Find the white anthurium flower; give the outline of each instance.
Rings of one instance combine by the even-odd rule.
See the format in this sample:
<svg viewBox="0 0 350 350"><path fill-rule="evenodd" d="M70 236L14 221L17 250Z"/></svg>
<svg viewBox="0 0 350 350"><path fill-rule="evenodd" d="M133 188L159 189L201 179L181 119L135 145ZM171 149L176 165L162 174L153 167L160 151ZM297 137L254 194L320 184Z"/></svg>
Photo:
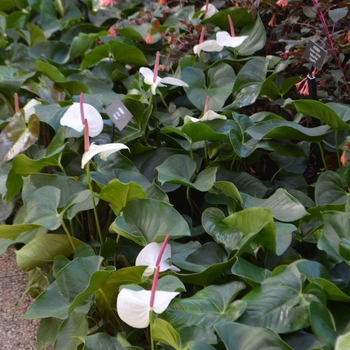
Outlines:
<svg viewBox="0 0 350 350"><path fill-rule="evenodd" d="M103 119L101 115L96 108L89 104L83 102L84 114L85 119L87 119L89 128L89 136L94 137L98 135L102 132L103 128ZM60 121L61 125L70 127L79 132L82 132L84 129L84 125L82 121L80 107L80 103L73 103L67 110L62 117Z"/></svg>
<svg viewBox="0 0 350 350"><path fill-rule="evenodd" d="M211 110L208 110L201 118L197 118L189 116L185 116L184 121L185 125L186 124L190 122L199 122L208 121L216 119L220 119L225 120L227 119L227 117L223 115L221 115Z"/></svg>
<svg viewBox="0 0 350 350"><path fill-rule="evenodd" d="M219 52L223 50L224 48L224 46L219 45L216 40L207 40L193 47L193 50L196 55L199 55L201 51L210 52Z"/></svg>
<svg viewBox="0 0 350 350"><path fill-rule="evenodd" d="M151 85L151 89L153 96L154 94L155 96L157 87L165 87L163 86L168 85L181 86L188 87L188 84L179 79L171 77L167 77L163 78L156 76L156 80L154 82L154 72L150 69L146 67L142 67L139 72L143 75L145 84L150 85Z"/></svg>
<svg viewBox="0 0 350 350"><path fill-rule="evenodd" d="M96 155L98 154L99 155L101 159L106 160L108 156L114 153L123 149L129 149L125 144L119 143L110 143L101 145L97 145L93 143L89 146L89 151L84 153L82 157L81 164L81 168L83 169L86 164Z"/></svg>
<svg viewBox="0 0 350 350"><path fill-rule="evenodd" d="M224 31L221 31L216 33L216 38L217 44L224 47L224 46L228 47L235 48L241 45L249 36L231 36L228 32Z"/></svg>
<svg viewBox="0 0 350 350"><path fill-rule="evenodd" d="M205 19L209 18L214 15L214 14L218 12L218 9L212 4L207 4L209 5L204 5L200 10L205 12L205 16L204 17Z"/></svg>
<svg viewBox="0 0 350 350"><path fill-rule="evenodd" d="M126 323L132 327L137 328L147 328L150 322L150 311L153 310L155 313L160 314L164 312L170 303L172 299L176 297L180 292L156 291L156 293L153 308L150 307L151 291L143 290L134 291L134 290L123 288L120 292L117 299L117 311L120 318Z"/></svg>
<svg viewBox="0 0 350 350"><path fill-rule="evenodd" d="M32 114L35 114L35 106L43 104L41 102L35 99L31 99L23 108L25 117L25 122L28 123L29 119Z"/></svg>
<svg viewBox="0 0 350 350"><path fill-rule="evenodd" d="M156 263L160 252L162 248L162 244L160 243L152 242L144 247L140 252L137 257L135 263L136 266L148 266L144 272L142 276L149 276L153 275L154 271L156 268ZM168 260L171 256L171 248L169 244L167 244L161 259L159 263L160 267L160 273L169 269L173 271L179 271L181 270L171 264Z"/></svg>
<svg viewBox="0 0 350 350"><path fill-rule="evenodd" d="M218 32L216 35L216 40L208 40L201 43L193 47L193 50L196 55L199 55L201 51L210 52L220 52L224 49L225 45L227 47L235 48L241 45L248 37L249 36L236 36L232 37L228 32Z"/></svg>

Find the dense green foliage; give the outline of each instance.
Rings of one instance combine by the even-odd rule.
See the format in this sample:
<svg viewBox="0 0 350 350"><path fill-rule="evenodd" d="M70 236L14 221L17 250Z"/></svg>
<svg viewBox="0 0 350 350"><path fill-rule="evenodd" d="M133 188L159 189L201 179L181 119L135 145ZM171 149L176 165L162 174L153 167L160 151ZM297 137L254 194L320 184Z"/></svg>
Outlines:
<svg viewBox="0 0 350 350"><path fill-rule="evenodd" d="M349 153L350 109L347 105L350 44L348 2L288 1L212 1L219 11L209 16L200 1L115 1L112 7L101 7L98 0L1 0L0 10L0 220L8 223L0 226L0 254L16 244L17 265L29 275L28 291L35 299L24 318L40 318L41 324L37 336L39 350L54 343L55 349L236 349L346 350L350 341L350 196ZM124 323L118 315L116 303L121 288L150 291L154 276L144 276L145 266L134 266L140 250L153 242L162 243L168 234L171 248L170 262L180 270L162 270L156 291L178 292L164 312L150 315L150 328L139 329ZM96 155L81 166L82 155L88 153L87 134L60 124L73 102L79 102L79 97L102 114L103 131L89 141L99 145L121 143L127 146L103 159ZM302 56L309 39L315 41L329 52L321 70L312 73L318 85L318 100L307 97L305 76L314 69ZM134 117L119 131L105 111L117 97ZM217 32L226 32L231 42L247 35L241 45L206 51L205 45L217 45ZM157 86L145 78L145 68L156 70ZM32 108L26 104L33 99L40 103ZM231 30L229 16L234 26L235 36ZM197 45L206 42L199 53Z"/></svg>

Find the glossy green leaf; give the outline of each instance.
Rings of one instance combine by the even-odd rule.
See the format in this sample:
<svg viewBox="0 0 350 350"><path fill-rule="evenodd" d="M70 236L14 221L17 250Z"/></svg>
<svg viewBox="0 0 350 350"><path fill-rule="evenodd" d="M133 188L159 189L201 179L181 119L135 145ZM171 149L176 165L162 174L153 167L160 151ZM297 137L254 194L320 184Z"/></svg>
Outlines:
<svg viewBox="0 0 350 350"><path fill-rule="evenodd" d="M61 151L62 153L64 146L57 148L50 154L40 159L31 159L26 156L22 154L17 155L13 160L11 169L8 177L6 183L7 191L6 196L7 200L12 199L20 190L22 186L23 182L22 176L27 175L33 172L37 172L48 166L58 166L60 163Z"/></svg>
<svg viewBox="0 0 350 350"><path fill-rule="evenodd" d="M196 342L192 344L191 343L190 350L214 350L216 349L212 346L199 341L200 342Z"/></svg>
<svg viewBox="0 0 350 350"><path fill-rule="evenodd" d="M207 233L211 235L217 243L223 245L226 249L233 250L238 250L241 246L241 240L243 236L243 233L224 222L225 216L221 210L217 208L207 208L202 215L202 223L203 227Z"/></svg>
<svg viewBox="0 0 350 350"><path fill-rule="evenodd" d="M190 123L184 124L181 128L181 132L185 134L186 139L187 139L194 143L195 142L211 140L227 140L227 136L225 134L213 131L213 130L209 125L202 123L199 122L195 123ZM166 129L164 129L164 133Z"/></svg>
<svg viewBox="0 0 350 350"><path fill-rule="evenodd" d="M182 80L186 82L190 87L185 89L188 98L199 110L203 111L207 96L209 96L209 102L208 109L210 110L217 111L221 109L232 91L233 83L235 79L235 72L230 66L224 63L219 63L208 70L207 77L206 77L204 72L197 68L193 67L186 67L182 72Z"/></svg>
<svg viewBox="0 0 350 350"><path fill-rule="evenodd" d="M27 271L39 266L52 262L57 255L70 256L74 251L70 241L66 235L60 234L47 234L43 235L39 235L33 239L23 247L20 250L16 251L16 257L17 263L20 269ZM71 237L75 249L83 242L73 237Z"/></svg>
<svg viewBox="0 0 350 350"><path fill-rule="evenodd" d="M131 41L124 40L123 42L121 41L111 40L107 43L110 47L110 51L116 61L125 64L132 64L138 66L138 67L143 66L148 66L147 60L141 50L135 47Z"/></svg>
<svg viewBox="0 0 350 350"><path fill-rule="evenodd" d="M268 61L264 58L258 57L259 58L254 58L247 62L242 68L237 75L233 88L234 102L225 108L240 108L244 106L250 105L255 102L260 93L261 87L266 77Z"/></svg>
<svg viewBox="0 0 350 350"><path fill-rule="evenodd" d="M347 290L341 290L345 288L343 280L332 277L325 267L319 263L314 261L308 261L304 260L297 263L297 267L301 274L307 278L309 282L317 285L324 291L327 296L328 300L341 301L345 302L349 302L350 298L347 294Z"/></svg>
<svg viewBox="0 0 350 350"><path fill-rule="evenodd" d="M237 281L221 285L212 285L205 288L190 297L181 299L179 298L175 298L166 310L160 317L170 323L175 329L180 328L196 326L200 326L201 325L211 329L219 322L223 322L236 319L245 311L245 303L239 300L233 301L235 297L244 287L243 283Z"/></svg>
<svg viewBox="0 0 350 350"><path fill-rule="evenodd" d="M52 40L45 42L44 41L35 43L29 50L30 55L34 58L39 60L45 58L57 64L63 64L69 61L69 47L64 42L60 41L50 41Z"/></svg>
<svg viewBox="0 0 350 350"><path fill-rule="evenodd" d="M293 122L278 120L269 120L260 122L249 128L247 131L254 139L260 140L264 138L285 139L290 139L302 141L318 142L322 140L324 136L328 133L330 128L328 125L324 125L317 127L311 128L307 128Z"/></svg>
<svg viewBox="0 0 350 350"><path fill-rule="evenodd" d="M142 187L138 185L134 182L130 182L127 184L122 183L117 179L110 181L107 185L103 187L100 194L99 193L99 198L109 203L115 215L119 215L121 211L129 201L131 201L135 199L139 199L146 198L146 194L142 188Z"/></svg>
<svg viewBox="0 0 350 350"><path fill-rule="evenodd" d="M191 181L195 175L195 173L197 166L195 161L190 157L186 155L179 154L170 156L166 161L156 168L158 172L158 178L162 185L166 182L184 185L184 186L194 188L200 191L204 192L210 189L214 185L216 172L216 168L207 168L198 174L193 182Z"/></svg>
<svg viewBox="0 0 350 350"><path fill-rule="evenodd" d="M26 23L26 26L29 32L30 36L30 43L29 41L30 46L34 45L36 43L44 41L48 41L47 40L42 29L38 26L32 23Z"/></svg>
<svg viewBox="0 0 350 350"><path fill-rule="evenodd" d="M219 336L223 341L227 349L244 350L255 350L259 349L274 350L292 350L273 330L266 328L258 327L254 327L233 322L221 322L216 325L215 328Z"/></svg>
<svg viewBox="0 0 350 350"><path fill-rule="evenodd" d="M36 72L31 72L21 69L9 66L0 66L0 91L1 91L6 94L9 93L13 93L14 91L18 91L22 84L28 79L32 77L35 73Z"/></svg>
<svg viewBox="0 0 350 350"><path fill-rule="evenodd" d="M343 259L350 261L350 239L342 238L339 245L339 252Z"/></svg>
<svg viewBox="0 0 350 350"><path fill-rule="evenodd" d="M91 295L100 289L103 284L104 284L114 271L112 270L114 269L108 269L97 271L96 271L92 273L89 280L84 282L89 282L84 284L86 284L86 288L82 291L78 291L78 292L75 297L73 302L69 307L69 311L68 309L69 314L73 310L79 305L83 302ZM84 270L86 270L86 264L84 264ZM81 278L79 275L79 279L81 282ZM79 280L78 279L77 277L77 281L73 282L75 283Z"/></svg>
<svg viewBox="0 0 350 350"><path fill-rule="evenodd" d="M116 337L113 337L105 333L96 333L98 334L93 334L88 336L80 337L80 338L84 343L84 345L83 350L94 350L100 348L106 350L125 350L126 348L120 343Z"/></svg>
<svg viewBox="0 0 350 350"><path fill-rule="evenodd" d="M256 286L261 283L266 279L270 277L271 273L272 272L266 269L255 265L239 257L238 257L236 261L231 270L233 274L238 276L240 277L246 282L253 286Z"/></svg>
<svg viewBox="0 0 350 350"><path fill-rule="evenodd" d="M337 211L327 211L323 213L324 225L321 236L317 242L317 246L320 250L324 250L328 254L330 258L336 262L340 262L344 260L339 251L339 247L342 238L350 239L350 219L349 214Z"/></svg>
<svg viewBox="0 0 350 350"><path fill-rule="evenodd" d="M38 117L34 114L30 116L27 126L23 116L16 114L12 119L8 125L3 129L0 135L0 161L2 162L10 160L14 158L18 154L25 151L27 149L38 140L39 136L40 128L40 123Z"/></svg>
<svg viewBox="0 0 350 350"><path fill-rule="evenodd" d="M247 303L246 311L239 320L239 322L256 327L267 327L278 333L288 333L308 327L310 324L308 307L312 301L319 301L315 295L303 293L303 285L305 278L300 273L294 264L291 264L286 267L282 267L270 277L266 279L241 299Z"/></svg>
<svg viewBox="0 0 350 350"><path fill-rule="evenodd" d="M23 317L24 319L47 318L52 317L57 318L63 320L68 317L68 310L70 303L59 291L57 283L53 282L50 286L41 293L30 306L27 311Z"/></svg>
<svg viewBox="0 0 350 350"><path fill-rule="evenodd" d="M54 230L61 226L62 218L62 213L58 213L58 206L60 198L60 191L58 188L50 186L45 186L40 188L33 192L27 200L24 207L26 214L24 218L24 222L40 225L45 227L51 230Z"/></svg>
<svg viewBox="0 0 350 350"><path fill-rule="evenodd" d="M24 232L30 231L40 227L42 225L34 224L17 224L12 225L0 225L0 238L14 240L20 235Z"/></svg>
<svg viewBox="0 0 350 350"><path fill-rule="evenodd" d="M264 25L259 16L257 17L254 24L244 27L240 33L240 35L248 35L249 37L241 44L237 50L240 56L249 56L260 50L265 46L266 42L266 33Z"/></svg>
<svg viewBox="0 0 350 350"><path fill-rule="evenodd" d="M152 199L139 199L128 202L123 211L123 214L117 218L110 228L110 232L115 232L125 237L134 241L138 244L144 246L152 242L161 242L167 234L172 239L188 236L190 236L189 226L179 213L169 204L165 202ZM168 220L159 221L160 217L166 217Z"/></svg>
<svg viewBox="0 0 350 350"><path fill-rule="evenodd" d="M302 114L308 115L321 120L326 124L336 130L350 130L350 126L341 119L335 111L326 105L318 101L301 99L302 100L293 101L293 103L299 113L304 113Z"/></svg>
<svg viewBox="0 0 350 350"><path fill-rule="evenodd" d="M88 332L88 327L87 314L77 311L70 314L66 320L62 323L59 329L55 343L55 349L69 350L77 348L78 345L81 344L80 336L86 336Z"/></svg>
<svg viewBox="0 0 350 350"><path fill-rule="evenodd" d="M25 201L35 190L45 186L50 186L58 188L60 191L60 199L58 204L58 208L61 208L65 206L71 196L85 190L86 186L81 182L71 177L64 176L55 174L39 173L31 173L30 175L23 179L23 184L22 195Z"/></svg>
<svg viewBox="0 0 350 350"><path fill-rule="evenodd" d="M312 301L310 304L309 311L310 315L311 327L315 335L322 341L326 344L334 345L336 339L338 335L336 331L336 327L331 313L323 304Z"/></svg>
<svg viewBox="0 0 350 350"><path fill-rule="evenodd" d="M243 197L244 204L242 205L246 208L257 206L267 208L269 208L276 219L285 222L292 222L297 220L309 214L307 213L305 208L296 198L291 195L284 189L278 188L269 198L265 199L255 198L251 196L245 195Z"/></svg>
<svg viewBox="0 0 350 350"><path fill-rule="evenodd" d="M154 340L168 345L177 350L179 350L183 347L181 347L180 336L178 332L174 329L170 323L165 321L165 320L158 318L156 318L153 323L152 327L153 327L152 333L153 337Z"/></svg>
<svg viewBox="0 0 350 350"><path fill-rule="evenodd" d="M226 263L227 259L227 254L223 248L218 245L214 242L207 242L191 253L187 256L185 260L177 260L174 256L172 260L176 265L182 269L193 272L204 272L207 268L216 264L221 264Z"/></svg>
<svg viewBox="0 0 350 350"><path fill-rule="evenodd" d="M36 69L41 72L48 76L51 80L57 83L67 82L65 76L61 73L59 69L52 65L48 63L46 63L40 60L36 60L35 65Z"/></svg>
<svg viewBox="0 0 350 350"><path fill-rule="evenodd" d="M109 46L107 45L101 45L93 49L88 52L86 52L83 58L81 65L81 69L84 70L93 65L96 64L105 58L108 57L109 53Z"/></svg>
<svg viewBox="0 0 350 350"><path fill-rule="evenodd" d="M254 237L254 241L259 244L274 252L278 249L276 238L276 229L274 223L272 214L269 209L265 208L252 207L233 214L225 218L223 222L229 226L243 233L243 235L248 236L253 233Z"/></svg>
<svg viewBox="0 0 350 350"><path fill-rule="evenodd" d="M60 293L68 300L72 302L86 290L89 285L90 278L93 273L99 270L103 258L99 256L91 256L87 257L79 257L67 263L63 268L59 270L56 279Z"/></svg>
<svg viewBox="0 0 350 350"><path fill-rule="evenodd" d="M224 30L229 30L230 28L227 17L229 14L235 27L240 28L249 24L255 23L252 15L248 8L238 7L230 7L230 8L222 10L216 13L212 16L206 19L204 19L203 23L212 23Z"/></svg>
<svg viewBox="0 0 350 350"><path fill-rule="evenodd" d="M122 268L114 272L107 278L99 289L95 291L95 297L97 306L100 312L106 315L110 313L114 314L111 316L115 317L116 298L119 291L119 287L122 285L135 284L141 284L143 280L142 275L145 269L145 266L134 266L132 267L128 267Z"/></svg>
<svg viewBox="0 0 350 350"><path fill-rule="evenodd" d="M43 350L45 349L52 344L53 344L56 338L58 330L62 322L62 320L56 318L49 317L41 319L39 328L37 334L37 350Z"/></svg>
<svg viewBox="0 0 350 350"><path fill-rule="evenodd" d="M341 177L336 173L332 171L325 171L319 176L316 183L315 194L315 200L317 205L340 204L346 203L346 207L348 208L350 204L350 194L345 189Z"/></svg>

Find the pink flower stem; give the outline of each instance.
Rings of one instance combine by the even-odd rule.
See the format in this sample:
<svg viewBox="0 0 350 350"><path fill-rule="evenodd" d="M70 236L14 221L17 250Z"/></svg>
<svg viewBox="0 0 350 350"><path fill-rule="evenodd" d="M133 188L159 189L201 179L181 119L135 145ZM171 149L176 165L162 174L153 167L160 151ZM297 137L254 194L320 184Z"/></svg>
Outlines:
<svg viewBox="0 0 350 350"><path fill-rule="evenodd" d="M208 110L209 102L210 97L208 96L207 95L205 102L205 104L203 114L207 113Z"/></svg>
<svg viewBox="0 0 350 350"><path fill-rule="evenodd" d="M80 113L82 124L85 125L85 121L84 123L85 119L84 113L83 100L83 93L80 93Z"/></svg>
<svg viewBox="0 0 350 350"><path fill-rule="evenodd" d="M14 95L14 105L15 113L18 113L19 111L19 102L18 95L16 92Z"/></svg>
<svg viewBox="0 0 350 350"><path fill-rule="evenodd" d="M199 44L200 44L204 41L205 27L202 27L201 32L200 39L199 40Z"/></svg>
<svg viewBox="0 0 350 350"><path fill-rule="evenodd" d="M157 287L158 279L159 279L160 265L157 265L153 281L152 286L150 300L150 308L152 309L154 305L156 291Z"/></svg>
<svg viewBox="0 0 350 350"><path fill-rule="evenodd" d="M209 5L209 0L206 0L205 14L206 12L207 14Z"/></svg>
<svg viewBox="0 0 350 350"><path fill-rule="evenodd" d="M159 252L157 259L155 264L157 268L160 264L160 262L163 255L169 239L169 235L168 234L165 238L160 251Z"/></svg>
<svg viewBox="0 0 350 350"><path fill-rule="evenodd" d="M155 64L154 68L153 83L156 83L158 74L159 66L160 55L159 51L157 51L156 56Z"/></svg>
<svg viewBox="0 0 350 350"><path fill-rule="evenodd" d="M84 126L84 151L87 152L89 151L89 132L88 121L89 120L85 119L84 113L83 98L83 93L80 93L80 114L82 123Z"/></svg>
<svg viewBox="0 0 350 350"><path fill-rule="evenodd" d="M84 121L84 151L87 152L89 151L89 132L88 121L86 118Z"/></svg>
<svg viewBox="0 0 350 350"><path fill-rule="evenodd" d="M231 36L234 37L235 37L235 32L234 27L231 16L229 14L228 16L228 21L230 26Z"/></svg>
<svg viewBox="0 0 350 350"><path fill-rule="evenodd" d="M160 250L155 264L156 264L156 269L152 285L150 301L150 307L152 310L154 303L157 285L159 277L160 267L160 262L163 255L169 239L169 235L167 235L164 240L164 241Z"/></svg>

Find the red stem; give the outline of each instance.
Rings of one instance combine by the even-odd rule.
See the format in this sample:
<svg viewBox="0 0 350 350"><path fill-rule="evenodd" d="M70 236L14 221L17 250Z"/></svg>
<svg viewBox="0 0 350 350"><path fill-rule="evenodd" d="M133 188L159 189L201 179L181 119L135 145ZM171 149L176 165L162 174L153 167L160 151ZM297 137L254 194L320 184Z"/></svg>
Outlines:
<svg viewBox="0 0 350 350"><path fill-rule="evenodd" d="M163 255L169 239L169 235L168 234L165 238L160 251L159 252L155 265L157 266L155 267L158 267L160 263L161 259Z"/></svg>
<svg viewBox="0 0 350 350"><path fill-rule="evenodd" d="M154 70L153 83L155 83L156 82L159 68L160 52L158 51L157 50L155 63Z"/></svg>
<svg viewBox="0 0 350 350"><path fill-rule="evenodd" d="M206 98L203 114L204 114L208 111L209 101L210 97L208 95Z"/></svg>
<svg viewBox="0 0 350 350"><path fill-rule="evenodd" d="M150 308L152 309L154 305L155 297L157 286L159 275L160 269L160 265L157 265L153 281L152 285L150 301Z"/></svg>
<svg viewBox="0 0 350 350"><path fill-rule="evenodd" d="M83 93L80 93L80 113L82 124L85 125L85 121L84 123L85 119L84 113L83 100Z"/></svg>
<svg viewBox="0 0 350 350"><path fill-rule="evenodd" d="M89 130L88 121L86 118L84 121L84 151L87 152L89 151Z"/></svg>
<svg viewBox="0 0 350 350"><path fill-rule="evenodd" d="M200 44L204 41L205 27L202 27L201 32L200 39L199 40L199 44Z"/></svg>
<svg viewBox="0 0 350 350"><path fill-rule="evenodd" d="M229 15L228 14L228 19L230 27L231 35L233 37L235 37L235 32L234 27L231 16Z"/></svg>
<svg viewBox="0 0 350 350"><path fill-rule="evenodd" d="M19 111L19 102L18 95L16 92L14 95L14 105L15 113L18 113Z"/></svg>
<svg viewBox="0 0 350 350"><path fill-rule="evenodd" d="M208 12L209 0L206 0L205 14L206 13Z"/></svg>

